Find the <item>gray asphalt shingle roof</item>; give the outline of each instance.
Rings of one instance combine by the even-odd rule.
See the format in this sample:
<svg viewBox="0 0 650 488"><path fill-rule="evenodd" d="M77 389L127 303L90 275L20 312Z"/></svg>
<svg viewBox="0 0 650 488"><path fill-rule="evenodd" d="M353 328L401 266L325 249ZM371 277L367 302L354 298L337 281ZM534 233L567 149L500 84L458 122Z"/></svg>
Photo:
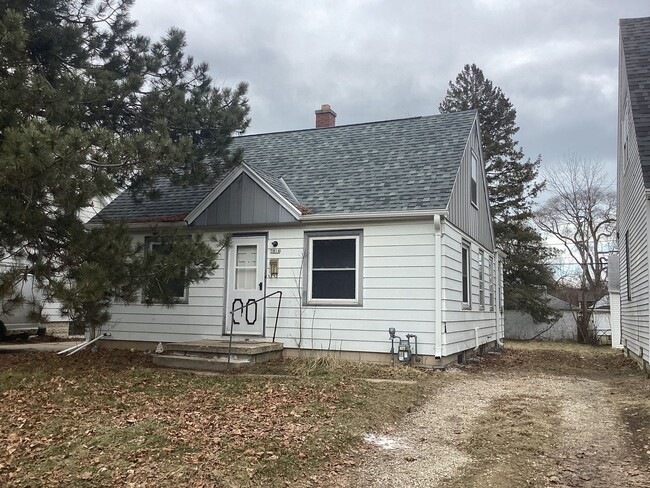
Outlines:
<svg viewBox="0 0 650 488"><path fill-rule="evenodd" d="M283 178L300 203L312 213L352 213L441 209L447 206L465 147L476 115L475 111L464 112L325 128L263 134L237 137L232 145L244 148L244 160L262 178L293 204L293 199L278 178ZM124 218L129 221L180 220L196 206L216 185L205 185L189 188L172 187L168 182L161 181L159 187L162 197L154 202L135 203L128 193L120 195L93 220Z"/></svg>
<svg viewBox="0 0 650 488"><path fill-rule="evenodd" d="M629 89L632 114L643 173L645 187L650 189L650 16L645 18L621 19L620 24L622 43Z"/></svg>

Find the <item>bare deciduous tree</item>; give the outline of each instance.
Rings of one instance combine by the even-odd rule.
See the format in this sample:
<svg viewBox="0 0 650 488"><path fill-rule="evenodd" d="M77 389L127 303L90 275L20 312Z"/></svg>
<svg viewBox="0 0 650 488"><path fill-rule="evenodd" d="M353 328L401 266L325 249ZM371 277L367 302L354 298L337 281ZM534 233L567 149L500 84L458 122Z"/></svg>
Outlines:
<svg viewBox="0 0 650 488"><path fill-rule="evenodd" d="M567 253L577 264L580 270L578 279L581 296L579 309L576 315L576 322L580 341L589 342L595 338L588 330L595 303L606 294L606 279L607 255L610 250L614 231L616 194L608 180L602 163L579 158L574 156L559 163L554 172L548 175L547 186L552 195L536 212L535 220L540 229L561 241Z"/></svg>

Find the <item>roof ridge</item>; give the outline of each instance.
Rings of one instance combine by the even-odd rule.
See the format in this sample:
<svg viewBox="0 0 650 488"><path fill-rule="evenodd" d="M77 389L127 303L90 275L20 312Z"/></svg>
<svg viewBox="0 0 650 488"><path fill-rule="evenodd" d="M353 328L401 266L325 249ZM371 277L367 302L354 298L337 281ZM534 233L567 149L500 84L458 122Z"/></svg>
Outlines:
<svg viewBox="0 0 650 488"><path fill-rule="evenodd" d="M233 137L233 140L252 137L273 135L295 133L314 131L333 130L350 127L363 126L387 123L420 119L427 119L453 115L477 113L477 109L468 110L427 115L408 117L373 121L369 122L364 122L354 123L329 127L316 128L314 127L271 132L266 132L254 134L245 134Z"/></svg>

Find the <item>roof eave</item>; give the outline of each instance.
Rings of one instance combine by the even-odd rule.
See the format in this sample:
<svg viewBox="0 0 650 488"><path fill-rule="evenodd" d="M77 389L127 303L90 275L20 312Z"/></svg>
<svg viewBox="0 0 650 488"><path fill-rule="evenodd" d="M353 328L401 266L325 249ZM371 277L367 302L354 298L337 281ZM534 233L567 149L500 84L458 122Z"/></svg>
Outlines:
<svg viewBox="0 0 650 488"><path fill-rule="evenodd" d="M399 211L371 212L350 212L309 214L305 214L300 217L300 222L330 222L353 221L411 219L415 219L431 217L438 215L445 217L449 214L446 209L425 209L423 210Z"/></svg>
<svg viewBox="0 0 650 488"><path fill-rule="evenodd" d="M147 230L153 227L186 227L187 225L184 220L174 221L173 222L165 221L147 220L149 221L135 222L126 222L126 227L131 230ZM86 223L84 228L91 229L97 229L105 227L106 223Z"/></svg>

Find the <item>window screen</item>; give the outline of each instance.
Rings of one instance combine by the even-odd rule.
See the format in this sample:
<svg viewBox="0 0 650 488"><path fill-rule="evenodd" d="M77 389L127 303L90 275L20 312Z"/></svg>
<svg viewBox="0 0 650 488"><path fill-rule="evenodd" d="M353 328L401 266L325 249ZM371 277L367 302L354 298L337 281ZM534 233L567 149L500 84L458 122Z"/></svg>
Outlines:
<svg viewBox="0 0 650 488"><path fill-rule="evenodd" d="M311 262L311 299L338 299L353 300L357 298L357 238L335 238L319 239L313 238L311 244L312 257Z"/></svg>

